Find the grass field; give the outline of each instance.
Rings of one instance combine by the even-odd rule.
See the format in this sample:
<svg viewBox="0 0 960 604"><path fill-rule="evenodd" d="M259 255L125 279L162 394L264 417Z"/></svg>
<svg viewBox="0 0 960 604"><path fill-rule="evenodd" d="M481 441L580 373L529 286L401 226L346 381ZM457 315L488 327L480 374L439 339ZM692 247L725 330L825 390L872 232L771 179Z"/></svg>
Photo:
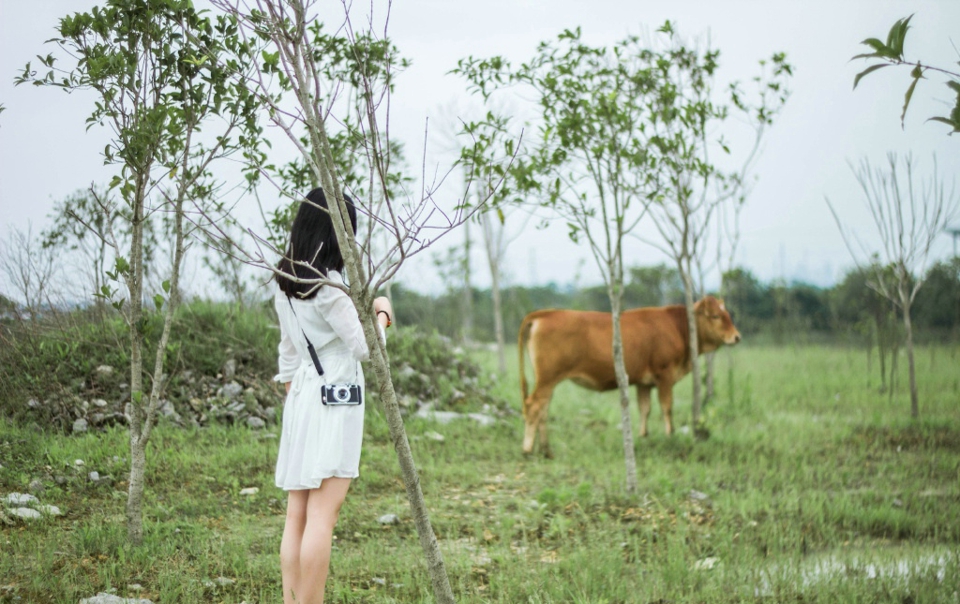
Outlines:
<svg viewBox="0 0 960 604"><path fill-rule="evenodd" d="M917 352L922 420L910 421L904 360L899 394L878 394L878 379L867 380L864 351L829 347L749 347L719 354L717 399L706 409L711 438L697 443L687 434L665 437L658 409L651 414L651 437L636 442L641 494L626 497L616 394L596 395L566 383L558 389L549 414L554 460L521 456L522 421L519 415L486 429L468 421L442 426L416 419L407 424L433 520L459 601L512 603L833 602L957 603L960 596L960 348L922 348ZM31 479L45 480L41 501L61 507L65 516L0 527L0 602L71 602L107 590L160 602L280 602L278 551L284 508L283 494L271 485L277 441L245 428L157 429L149 447L145 545L129 546L124 527L126 433L122 430L77 436L38 433L0 420L0 494L25 491ZM328 601L373 603L433 601L384 419L370 407L360 479L354 482L337 529ZM678 425L689 423L689 378L678 387L674 417ZM515 366L496 386L519 412L518 380ZM90 470L117 478L112 485L88 481ZM398 513L400 524L381 527L378 516ZM242 487L260 487L257 495L239 496ZM443 443L423 436L430 430L443 434ZM492 355L481 360L493 368Z"/></svg>

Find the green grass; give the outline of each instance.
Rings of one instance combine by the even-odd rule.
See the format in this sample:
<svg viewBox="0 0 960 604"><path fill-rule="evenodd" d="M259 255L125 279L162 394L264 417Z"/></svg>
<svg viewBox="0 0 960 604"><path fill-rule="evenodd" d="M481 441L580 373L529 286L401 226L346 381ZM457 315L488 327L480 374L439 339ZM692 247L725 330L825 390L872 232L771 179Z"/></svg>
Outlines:
<svg viewBox="0 0 960 604"><path fill-rule="evenodd" d="M960 575L960 348L924 348L917 352L922 420L910 422L904 358L899 394L878 394L878 379L868 380L864 351L825 347L741 347L717 358L717 398L706 410L711 439L697 443L688 435L664 436L659 410L651 414L651 437L636 442L641 495L626 496L616 394L593 394L568 383L558 387L549 415L554 460L521 456L522 421L519 415L488 429L469 422L440 426L416 419L407 424L431 514L458 601L515 603L782 602L956 602ZM134 582L155 602L280 602L278 551L284 508L283 494L271 485L277 442L245 429L218 426L186 431L161 424L149 446L145 545L132 548L124 536L124 484L94 485L84 478L90 469L123 480L128 469L126 435L122 430L76 437L37 431L0 422L0 493L24 491L32 478L46 481L42 501L62 507L66 516L0 528L0 588L0 601L71 602L114 587L123 596ZM432 602L429 584L385 422L376 408L369 409L360 479L354 482L337 527L328 602ZM518 378L514 367L495 387L519 411ZM689 423L689 377L677 390L676 424ZM375 519L386 512L400 514L399 525L382 528ZM688 498L691 488L709 495L705 506ZM204 586L221 575L237 582L225 587ZM428 430L444 434L444 443L421 437ZM239 497L240 488L259 486L256 496ZM496 365L492 356L480 356L488 372ZM698 569L698 562L713 558L713 569ZM82 471L74 470L74 459L86 461Z"/></svg>

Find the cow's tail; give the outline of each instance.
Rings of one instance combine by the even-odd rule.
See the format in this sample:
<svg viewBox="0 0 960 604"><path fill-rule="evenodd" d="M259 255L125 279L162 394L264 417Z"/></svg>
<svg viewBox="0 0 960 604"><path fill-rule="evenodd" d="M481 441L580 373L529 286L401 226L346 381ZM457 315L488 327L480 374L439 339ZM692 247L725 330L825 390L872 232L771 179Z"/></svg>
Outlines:
<svg viewBox="0 0 960 604"><path fill-rule="evenodd" d="M527 400L528 395L528 386L525 373L524 363L525 349L533 322L533 316L530 314L523 319L519 330L518 341L519 363L519 374L522 396L522 402Z"/></svg>

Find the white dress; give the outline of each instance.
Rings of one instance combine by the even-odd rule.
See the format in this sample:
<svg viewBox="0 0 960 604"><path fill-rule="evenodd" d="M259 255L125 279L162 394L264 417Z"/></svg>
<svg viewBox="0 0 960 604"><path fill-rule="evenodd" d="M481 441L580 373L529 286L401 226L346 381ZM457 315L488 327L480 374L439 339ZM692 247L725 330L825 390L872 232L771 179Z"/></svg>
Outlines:
<svg viewBox="0 0 960 604"><path fill-rule="evenodd" d="M274 379L282 383L292 382L283 408L282 431L275 476L276 486L285 490L317 489L324 478L333 477L356 478L358 474L363 432L364 412L367 394L360 362L370 356L357 312L349 296L340 289L328 285L320 288L315 297L307 300L289 298L277 287L275 297L275 306L280 325L279 372ZM326 406L321 403L321 389L324 384L360 384L363 389L364 404ZM308 350L304 332L316 350L324 372L323 376L318 375ZM343 282L341 274L331 271L327 278Z"/></svg>

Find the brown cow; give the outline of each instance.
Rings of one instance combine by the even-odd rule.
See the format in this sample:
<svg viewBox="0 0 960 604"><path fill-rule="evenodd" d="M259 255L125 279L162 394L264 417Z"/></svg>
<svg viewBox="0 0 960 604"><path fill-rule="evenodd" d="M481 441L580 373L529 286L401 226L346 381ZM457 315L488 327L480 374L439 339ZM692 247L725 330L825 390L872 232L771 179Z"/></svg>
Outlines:
<svg viewBox="0 0 960 604"><path fill-rule="evenodd" d="M541 449L546 456L550 456L547 432L547 413L554 389L563 380L570 379L580 386L596 391L609 391L617 388L612 351L612 319L610 313L566 310L542 310L527 314L521 325L519 335L520 374L525 422L523 453L531 454L538 427ZM625 364L630 384L636 385L641 418L641 436L646 436L652 388L657 387L667 435L672 434L672 391L674 384L691 371L688 337L689 332L685 305L625 310L621 316ZM722 302L710 295L695 304L699 353L711 352L726 344L735 345L741 338ZM526 348L534 368L535 387L529 397L524 369L524 348Z"/></svg>

